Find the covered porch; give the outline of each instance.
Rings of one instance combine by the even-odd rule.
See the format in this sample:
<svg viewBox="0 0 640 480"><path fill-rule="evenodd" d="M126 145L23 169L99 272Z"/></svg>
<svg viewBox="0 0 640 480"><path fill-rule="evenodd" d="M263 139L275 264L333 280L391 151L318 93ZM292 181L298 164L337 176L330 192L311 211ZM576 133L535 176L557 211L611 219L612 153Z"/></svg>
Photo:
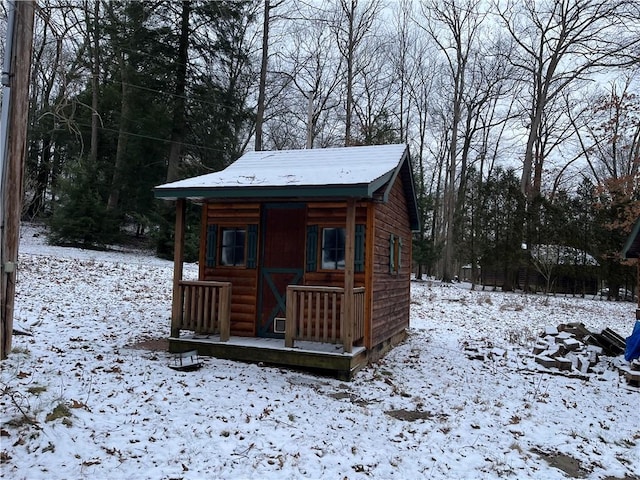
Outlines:
<svg viewBox="0 0 640 480"><path fill-rule="evenodd" d="M184 243L185 199L177 199L176 238L174 265L174 285L169 348L172 353L177 353L196 349L202 355L228 359L313 369L329 372L346 379L367 363L367 351L365 345L366 288L354 286L354 269L355 255L353 239L355 235L355 218L356 200L347 199L344 286L285 284L285 294L278 300L280 315L273 319L273 335L261 335L245 336L233 335L232 295L235 282L234 278L224 281L201 280L191 281L182 279Z"/></svg>
<svg viewBox="0 0 640 480"><path fill-rule="evenodd" d="M239 337L230 335L230 306L232 283L207 281L179 281L175 315L172 321L172 333L169 339L170 352L177 353L196 349L200 354L228 359L291 366L333 372L343 379L348 379L367 362L366 348L353 345L362 341L364 334L364 307L365 291L363 287L353 289L353 314L351 322L345 320L344 288L332 287L291 285L287 287L286 316L283 320L284 338Z"/></svg>

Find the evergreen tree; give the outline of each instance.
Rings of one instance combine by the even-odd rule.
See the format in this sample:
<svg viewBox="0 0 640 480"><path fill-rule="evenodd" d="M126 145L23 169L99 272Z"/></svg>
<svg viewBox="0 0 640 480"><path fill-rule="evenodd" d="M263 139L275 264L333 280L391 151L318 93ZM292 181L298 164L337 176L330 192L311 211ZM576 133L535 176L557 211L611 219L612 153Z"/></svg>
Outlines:
<svg viewBox="0 0 640 480"><path fill-rule="evenodd" d="M113 229L101 238L115 238L123 228L135 224L138 235L154 225L158 252L166 256L172 256L174 211L170 206L153 198L153 187L166 181L171 147L177 141L181 143L177 172L178 179L221 169L239 157L248 142L254 120L252 109L247 106L253 80L247 44L251 23L254 19L250 2L192 2L187 9L171 1L147 2L111 1L103 4L101 12L99 112L91 111L93 90L97 83L87 77L85 87L61 110L73 126L74 135L58 134L56 150L64 153L62 176L67 179L58 185L54 193L59 201L54 207L57 212L52 223L52 241L90 243L91 235L84 235L76 218L82 213L83 222ZM200 218L196 208L188 216L191 242L197 243ZM92 144L91 125L96 114L99 118L98 150L92 159L88 146ZM175 124L181 102L175 102L176 95L180 95L184 110L181 138L175 136ZM175 68L185 58L178 47L187 39L192 64ZM92 64L87 63L85 71L91 71ZM110 221L101 222L105 214Z"/></svg>
<svg viewBox="0 0 640 480"><path fill-rule="evenodd" d="M479 249L481 265L484 277L490 271L498 278L502 278L503 290L510 291L514 288L517 272L522 263L523 255L521 241L523 237L523 229L525 213L525 198L519 187L519 181L514 170L505 170L497 168L494 175L485 181L482 191L485 208L480 212L479 219L481 226L480 230L481 234Z"/></svg>
<svg viewBox="0 0 640 480"><path fill-rule="evenodd" d="M440 258L442 249L442 245L436 243L433 233L428 227L432 223L430 221L434 214L434 201L432 195L423 193L422 195L418 194L418 209L421 221L421 231L414 236L413 241L413 260L417 267L416 278L421 279L423 271L428 275L433 275L436 263Z"/></svg>
<svg viewBox="0 0 640 480"><path fill-rule="evenodd" d="M69 168L60 188L61 194L56 208L50 222L51 227L49 239L53 244L79 246L86 248L100 248L116 242L120 239L118 235L117 220L107 209L104 200L91 179L95 177L95 172L84 162L77 162Z"/></svg>

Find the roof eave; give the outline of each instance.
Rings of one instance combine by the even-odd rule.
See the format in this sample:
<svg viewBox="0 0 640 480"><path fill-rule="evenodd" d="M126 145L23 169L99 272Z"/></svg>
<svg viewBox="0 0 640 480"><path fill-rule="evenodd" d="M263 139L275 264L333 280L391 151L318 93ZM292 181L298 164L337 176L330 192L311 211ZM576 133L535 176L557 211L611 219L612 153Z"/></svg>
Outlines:
<svg viewBox="0 0 640 480"><path fill-rule="evenodd" d="M410 222L410 228L413 233L420 232L420 218L417 205L418 205L412 168L409 155L409 150L407 146L400 161L392 173L389 181L383 193L383 202L387 202L392 188L399 174L400 175L405 189L405 193Z"/></svg>
<svg viewBox="0 0 640 480"><path fill-rule="evenodd" d="M369 184L356 184L354 185L292 186L254 187L199 187L177 188L165 188L159 187L154 189L154 197L166 200L174 200L182 198L195 200L233 198L296 198L300 197L315 198L371 198Z"/></svg>

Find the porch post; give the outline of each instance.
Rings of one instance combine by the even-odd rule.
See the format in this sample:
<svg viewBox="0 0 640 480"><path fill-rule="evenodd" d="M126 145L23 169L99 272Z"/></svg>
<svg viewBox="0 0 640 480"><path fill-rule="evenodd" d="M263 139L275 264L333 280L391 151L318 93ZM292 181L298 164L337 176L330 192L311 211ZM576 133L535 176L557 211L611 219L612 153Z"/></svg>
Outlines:
<svg viewBox="0 0 640 480"><path fill-rule="evenodd" d="M344 332L342 332L344 353L352 353L354 321L354 296L353 292L354 284L355 242L355 199L349 198L347 201L347 208L345 238L345 260L344 283L344 309L343 307L344 315L343 324Z"/></svg>
<svg viewBox="0 0 640 480"><path fill-rule="evenodd" d="M296 305L294 305L297 294L293 290L292 286L288 286L286 292L285 333L285 347L289 348L293 348L294 344L294 339L296 328L295 323L295 319Z"/></svg>
<svg viewBox="0 0 640 480"><path fill-rule="evenodd" d="M219 301L220 303L218 313L219 318L220 340L222 342L227 342L230 337L230 314L231 292L231 283L229 283L220 289L220 296Z"/></svg>
<svg viewBox="0 0 640 480"><path fill-rule="evenodd" d="M171 325L171 336L176 338L179 337L182 309L182 298L180 284L183 274L184 248L186 200L182 198L176 200L176 217L174 239L174 264L173 287Z"/></svg>

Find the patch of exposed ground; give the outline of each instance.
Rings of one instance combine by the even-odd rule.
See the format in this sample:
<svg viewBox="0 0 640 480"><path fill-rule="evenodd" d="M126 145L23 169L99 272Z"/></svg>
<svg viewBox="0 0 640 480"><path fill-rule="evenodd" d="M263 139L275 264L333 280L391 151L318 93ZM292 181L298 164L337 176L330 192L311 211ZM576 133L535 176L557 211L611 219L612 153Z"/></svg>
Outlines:
<svg viewBox="0 0 640 480"><path fill-rule="evenodd" d="M545 460L549 465L562 471L572 478L584 478L588 475L589 471L582 467L581 463L571 456L557 452L546 452L536 449L532 451Z"/></svg>
<svg viewBox="0 0 640 480"><path fill-rule="evenodd" d="M434 417L434 413L426 411L408 410L398 409L400 410L391 410L384 412L388 415L396 419L406 421L413 422L413 421L429 419Z"/></svg>
<svg viewBox="0 0 640 480"><path fill-rule="evenodd" d="M146 339L130 345L127 347L134 349L146 350L153 351L168 351L169 344L167 338L154 338L150 339Z"/></svg>

